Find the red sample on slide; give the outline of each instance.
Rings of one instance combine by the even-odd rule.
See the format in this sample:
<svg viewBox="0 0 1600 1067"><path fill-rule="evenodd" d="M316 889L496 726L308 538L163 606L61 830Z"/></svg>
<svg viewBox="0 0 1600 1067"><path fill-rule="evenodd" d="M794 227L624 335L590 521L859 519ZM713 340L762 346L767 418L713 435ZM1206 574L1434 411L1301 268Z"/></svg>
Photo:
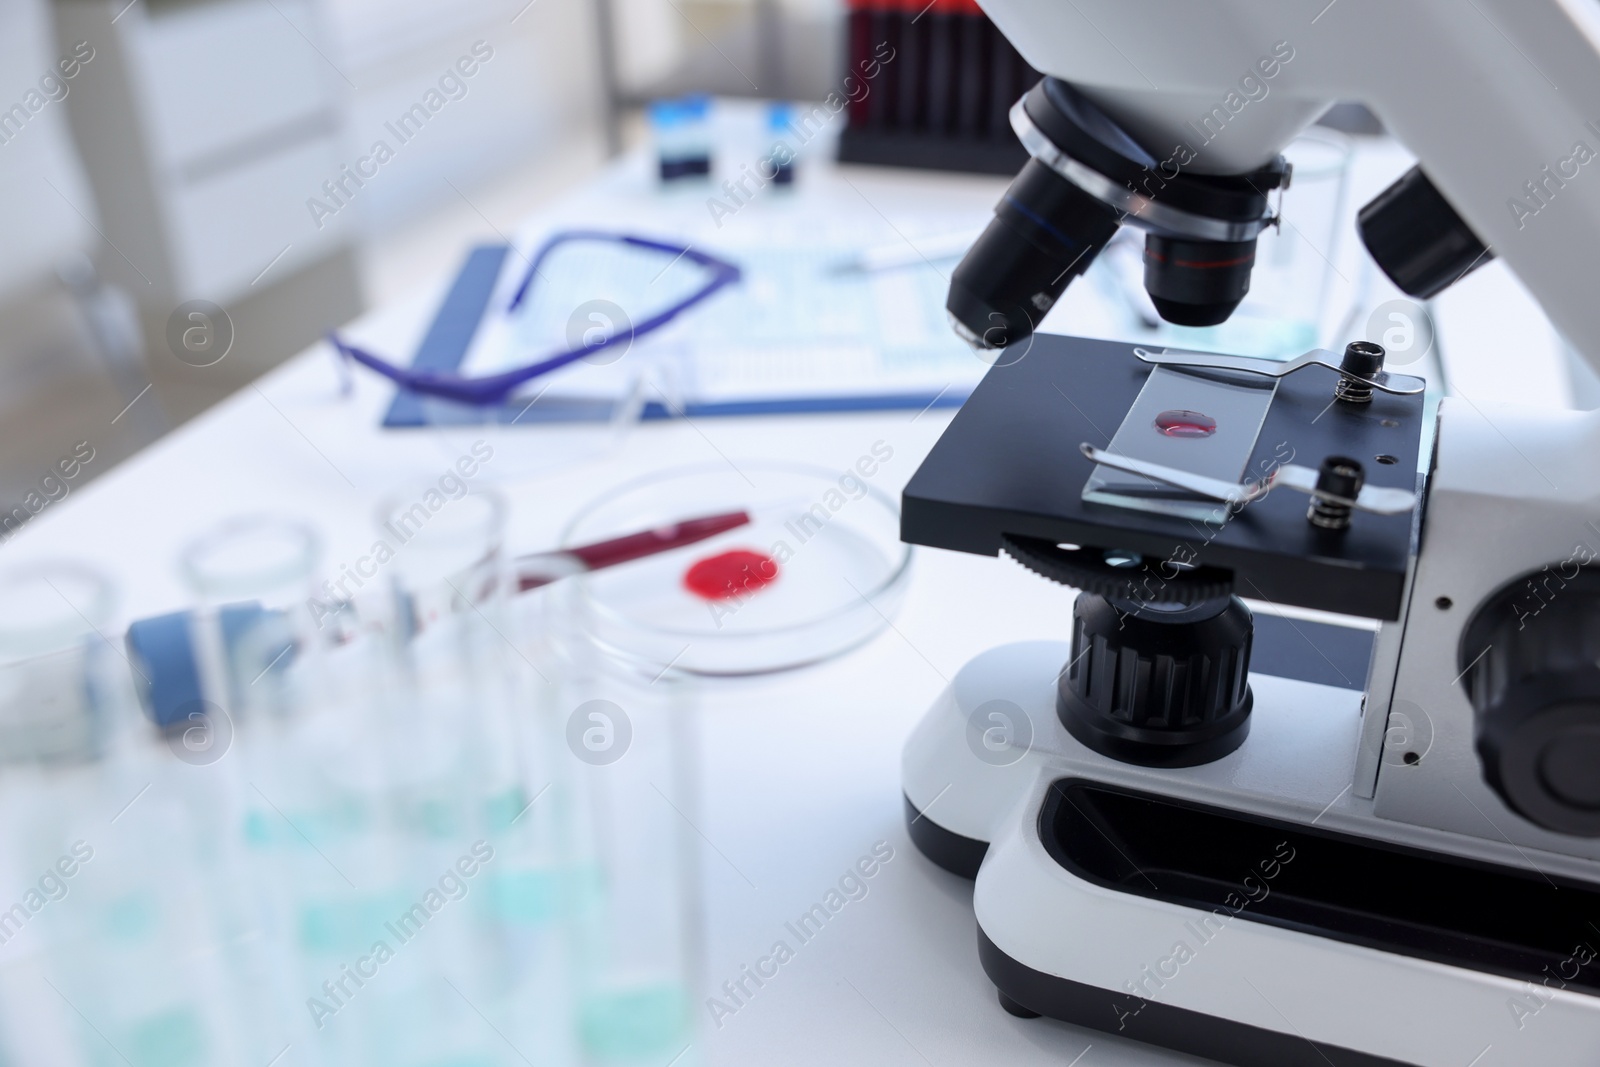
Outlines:
<svg viewBox="0 0 1600 1067"><path fill-rule="evenodd" d="M765 553L743 549L735 549L696 561L685 573L684 586L693 594L707 600L725 600L755 592L777 579L779 571L777 562Z"/></svg>
<svg viewBox="0 0 1600 1067"><path fill-rule="evenodd" d="M1200 412L1183 409L1176 409L1161 412L1154 421L1155 428L1165 436L1179 438L1200 438L1212 436L1217 428L1217 423L1215 419Z"/></svg>

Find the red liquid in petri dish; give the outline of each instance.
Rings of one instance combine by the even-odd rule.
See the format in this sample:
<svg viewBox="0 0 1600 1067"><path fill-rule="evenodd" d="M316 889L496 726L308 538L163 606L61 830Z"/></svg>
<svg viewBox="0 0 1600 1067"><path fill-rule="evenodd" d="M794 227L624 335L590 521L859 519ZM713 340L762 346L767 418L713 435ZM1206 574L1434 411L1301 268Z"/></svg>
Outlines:
<svg viewBox="0 0 1600 1067"><path fill-rule="evenodd" d="M685 571L683 582L688 591L706 600L724 600L752 593L772 583L780 575L777 562L765 554L754 550L736 549L698 560Z"/></svg>
<svg viewBox="0 0 1600 1067"><path fill-rule="evenodd" d="M1200 412L1183 409L1174 409L1161 412L1156 417L1153 424L1158 431L1165 436L1177 438L1201 438L1208 437L1215 433L1217 426L1216 420Z"/></svg>

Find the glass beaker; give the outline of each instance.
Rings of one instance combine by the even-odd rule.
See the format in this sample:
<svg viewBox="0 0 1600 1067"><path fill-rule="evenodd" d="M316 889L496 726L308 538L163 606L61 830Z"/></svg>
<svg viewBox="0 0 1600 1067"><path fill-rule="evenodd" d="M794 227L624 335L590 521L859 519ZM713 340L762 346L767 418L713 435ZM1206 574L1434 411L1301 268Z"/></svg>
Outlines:
<svg viewBox="0 0 1600 1067"><path fill-rule="evenodd" d="M1351 282L1338 265L1351 219L1347 215L1349 175L1353 149L1349 138L1333 130L1314 126L1302 132L1283 151L1293 169L1291 182L1280 199L1281 223L1260 235L1250 291L1236 314L1243 314L1240 327L1268 337L1281 330L1279 347L1284 355L1296 355L1308 349L1334 343L1330 333L1338 324L1354 295Z"/></svg>
<svg viewBox="0 0 1600 1067"><path fill-rule="evenodd" d="M185 580L201 602L192 620L191 633L204 701L234 719L258 711L282 715L291 713L297 694L294 686L308 682L326 637L319 633L316 592L311 583L320 555L320 542L314 531L299 521L268 515L231 518L193 542L183 552L180 563ZM298 662L303 669L292 673L287 669Z"/></svg>
<svg viewBox="0 0 1600 1067"><path fill-rule="evenodd" d="M91 759L103 754L114 741L113 731L124 730L131 692L118 650L104 638L116 600L110 580L88 567L70 563L51 563L9 572L0 577L0 760L10 763L32 761L43 763Z"/></svg>

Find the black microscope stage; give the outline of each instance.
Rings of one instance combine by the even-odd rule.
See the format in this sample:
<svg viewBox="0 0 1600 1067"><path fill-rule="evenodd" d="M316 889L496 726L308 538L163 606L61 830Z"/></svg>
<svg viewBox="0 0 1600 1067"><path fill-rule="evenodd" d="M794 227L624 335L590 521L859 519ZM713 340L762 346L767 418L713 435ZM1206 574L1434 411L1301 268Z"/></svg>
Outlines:
<svg viewBox="0 0 1600 1067"><path fill-rule="evenodd" d="M1331 532L1307 522L1308 496L1281 487L1243 508L1224 524L1211 524L1083 501L1080 494L1096 465L1079 451L1083 442L1106 448L1154 367L1133 355L1134 345L1040 333L1017 362L991 368L911 480L903 494L902 538L909 543L995 556L1007 534L1093 548L1129 550L1155 560L1176 559L1232 571L1236 594L1264 601L1386 620L1398 619L1419 510L1393 517L1357 511L1349 529ZM1424 427L1424 397L1375 393L1371 403L1332 402L1338 373L1314 365L1281 378L1244 477L1258 477L1284 461L1316 469L1327 456L1347 456L1362 463L1368 485L1419 490L1418 461Z"/></svg>

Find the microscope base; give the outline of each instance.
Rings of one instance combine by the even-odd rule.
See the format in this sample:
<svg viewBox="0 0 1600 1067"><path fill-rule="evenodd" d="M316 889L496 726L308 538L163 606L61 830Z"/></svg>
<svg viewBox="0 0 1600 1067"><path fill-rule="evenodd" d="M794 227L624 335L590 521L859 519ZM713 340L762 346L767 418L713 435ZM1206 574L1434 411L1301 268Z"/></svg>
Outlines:
<svg viewBox="0 0 1600 1067"><path fill-rule="evenodd" d="M963 668L911 735L903 761L909 833L918 848L942 867L972 877L982 963L1008 1011L1023 1017L1038 1014L1247 1067L1297 1065L1444 1067L1538 1062L1544 1067L1576 1067L1600 1057L1600 996L1588 977L1600 934L1581 919L1600 910L1593 863L1378 818L1351 787L1360 723L1360 691L1259 674L1252 675L1256 709L1250 737L1237 752L1205 766L1166 770L1116 763L1078 744L1055 717L1054 682L1070 651L1065 643L1039 642L994 648Z"/></svg>
<svg viewBox="0 0 1600 1067"><path fill-rule="evenodd" d="M1106 1005L1126 999L1127 995L1048 974L1019 963L994 944L980 927L978 933L980 962L996 986L1001 1007L1018 1018L1050 1018L1241 1067L1409 1067L1413 1065L1177 1007L1150 1001L1120 1024L1107 1025ZM1042 1008L1036 1012L1008 995L1007 990Z"/></svg>

